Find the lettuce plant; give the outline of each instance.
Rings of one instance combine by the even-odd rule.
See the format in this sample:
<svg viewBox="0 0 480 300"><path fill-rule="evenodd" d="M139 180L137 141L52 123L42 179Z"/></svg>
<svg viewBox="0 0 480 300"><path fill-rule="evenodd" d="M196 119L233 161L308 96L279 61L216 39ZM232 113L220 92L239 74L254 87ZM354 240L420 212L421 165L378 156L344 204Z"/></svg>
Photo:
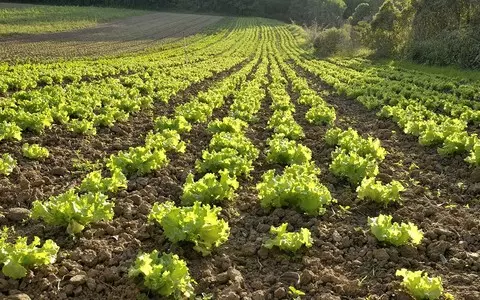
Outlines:
<svg viewBox="0 0 480 300"><path fill-rule="evenodd" d="M194 175L190 173L187 177L186 182L183 188L183 194L181 198L183 205L193 205L193 203L197 201L206 204L217 203L226 200L232 200L236 189L238 190L239 184L234 175L231 177L227 170L223 170L219 172L219 177L215 174L209 173L205 174L202 178L197 181L194 181Z"/></svg>
<svg viewBox="0 0 480 300"><path fill-rule="evenodd" d="M311 164L296 165L288 166L281 175L275 175L275 170L270 170L262 176L262 180L256 187L259 193L259 197L261 205L266 208L275 207L294 207L310 215L319 215L325 212L325 206L334 201L328 189L320 183L317 177L320 173L320 170Z"/></svg>
<svg viewBox="0 0 480 300"><path fill-rule="evenodd" d="M175 243L181 241L189 241L195 244L194 249L205 256L211 253L214 247L217 247L226 242L229 236L230 230L227 222L217 217L222 208L208 205L203 205L199 202L194 202L193 206L187 207L176 207L173 202L168 201L164 203L155 203L147 219L151 222L155 221L162 227L166 236L170 241Z"/></svg>
<svg viewBox="0 0 480 300"><path fill-rule="evenodd" d="M23 156L33 160L41 160L49 157L50 154L48 149L37 144L32 144L32 145L25 143L22 147Z"/></svg>
<svg viewBox="0 0 480 300"><path fill-rule="evenodd" d="M46 240L40 248L41 240L36 235L31 243L27 243L27 237L18 237L14 243L8 242L9 237L8 232L9 231L8 227L4 227L0 237L0 264L3 264L2 273L10 278L17 279L25 277L27 274L27 268L51 264L55 262L59 248L55 242L51 240Z"/></svg>
<svg viewBox="0 0 480 300"><path fill-rule="evenodd" d="M441 277L428 277L427 273L423 271L410 271L406 269L401 269L396 271L396 276L403 277L402 286L409 292L411 296L418 300L434 300L438 299L442 296L443 292L443 288L442 281Z"/></svg>
<svg viewBox="0 0 480 300"><path fill-rule="evenodd" d="M136 148L131 148L126 152L122 151L115 155L110 156L106 164L110 171L118 169L122 170L126 175L130 175L134 174L143 175L159 169L167 164L168 160L164 149L152 149L145 147L134 147Z"/></svg>
<svg viewBox="0 0 480 300"><path fill-rule="evenodd" d="M272 226L270 229L270 234L274 235L274 237L269 239L264 243L264 247L270 249L276 246L282 250L286 251L295 252L303 246L312 247L313 241L311 236L311 232L306 228L301 228L299 232L287 232L288 223L284 223L277 227Z"/></svg>
<svg viewBox="0 0 480 300"><path fill-rule="evenodd" d="M269 147L267 154L267 161L281 164L285 164L289 165L294 164L300 164L307 163L311 160L312 154L311 150L307 147L303 145L299 144L294 141L289 140L280 135L281 136L277 135L268 141Z"/></svg>
<svg viewBox="0 0 480 300"><path fill-rule="evenodd" d="M183 133L191 131L192 127L190 123L182 116L177 116L173 118L169 118L165 116L161 116L155 120L155 129L159 132L166 130L173 130L178 132L179 133Z"/></svg>
<svg viewBox="0 0 480 300"><path fill-rule="evenodd" d="M361 185L357 187L358 198L363 200L364 199L369 199L385 206L393 202L400 202L400 192L404 191L405 189L401 183L397 181L393 181L386 185L383 184L379 181L375 181L375 178L364 178L361 183Z"/></svg>
<svg viewBox="0 0 480 300"><path fill-rule="evenodd" d="M46 201L34 201L31 216L34 219L41 219L48 224L53 225L66 226L68 234L76 234L82 231L85 227L91 223L101 221L108 221L112 220L114 214L113 210L114 202L109 202L107 196L101 193L89 193L81 195L77 194L73 188L64 193L57 196L52 196Z"/></svg>
<svg viewBox="0 0 480 300"><path fill-rule="evenodd" d="M386 242L391 244L397 246L405 245L410 243L414 245L420 244L423 238L423 233L419 230L417 226L412 223L403 223L399 224L395 222L392 224L392 216L380 214L378 217L368 219L368 224L370 225L370 229L372 233L378 240L382 242Z"/></svg>
<svg viewBox="0 0 480 300"><path fill-rule="evenodd" d="M248 126L248 125L245 121L231 117L225 117L221 120L216 119L218 120L211 121L208 125L208 131L212 133L225 132L236 133L240 133L244 131Z"/></svg>
<svg viewBox="0 0 480 300"><path fill-rule="evenodd" d="M195 282L189 274L189 270L185 261L180 259L176 254L169 254L163 253L160 257L157 250L154 250L150 253L144 253L139 255L136 259L134 265L129 269L129 277L142 277L145 286L159 295L166 297L172 297L175 299L184 299L191 298L194 294L194 289L193 285Z"/></svg>
<svg viewBox="0 0 480 300"><path fill-rule="evenodd" d="M249 175L253 168L252 164L252 160L242 156L237 150L230 148L224 148L219 151L213 150L204 150L202 153L202 160L196 160L196 170L203 173L210 172L218 172L225 169L236 176L242 175Z"/></svg>
<svg viewBox="0 0 480 300"><path fill-rule="evenodd" d="M79 188L80 192L101 193L105 193L110 192L115 193L122 189L126 189L128 182L126 177L120 169L113 169L111 177L103 178L101 172L102 171L94 171L88 174L83 180Z"/></svg>
<svg viewBox="0 0 480 300"><path fill-rule="evenodd" d="M357 185L366 177L375 177L379 172L377 163L374 159L370 157L366 158L359 155L355 152L351 152L349 153L341 148L337 148L332 154L333 161L330 166L330 169L334 175L347 178L350 183Z"/></svg>
<svg viewBox="0 0 480 300"><path fill-rule="evenodd" d="M11 174L17 165L17 162L10 154L6 153L0 157L0 174L7 176Z"/></svg>

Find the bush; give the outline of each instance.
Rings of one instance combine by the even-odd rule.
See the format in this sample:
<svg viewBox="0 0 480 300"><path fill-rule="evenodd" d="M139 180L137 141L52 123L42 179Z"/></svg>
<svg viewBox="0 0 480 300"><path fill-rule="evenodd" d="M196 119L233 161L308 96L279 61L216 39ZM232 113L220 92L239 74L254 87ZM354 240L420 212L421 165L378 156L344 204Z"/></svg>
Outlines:
<svg viewBox="0 0 480 300"><path fill-rule="evenodd" d="M343 27L341 28L329 28L323 31L319 32L313 42L314 47L318 55L323 56L329 56L335 54L343 48L349 47L351 41L349 32L348 27Z"/></svg>
<svg viewBox="0 0 480 300"><path fill-rule="evenodd" d="M425 40L417 40L412 42L407 53L408 57L416 62L421 63L441 65L456 65L467 68L480 68L480 43L477 36L480 28L475 29L449 31L445 31L433 38Z"/></svg>

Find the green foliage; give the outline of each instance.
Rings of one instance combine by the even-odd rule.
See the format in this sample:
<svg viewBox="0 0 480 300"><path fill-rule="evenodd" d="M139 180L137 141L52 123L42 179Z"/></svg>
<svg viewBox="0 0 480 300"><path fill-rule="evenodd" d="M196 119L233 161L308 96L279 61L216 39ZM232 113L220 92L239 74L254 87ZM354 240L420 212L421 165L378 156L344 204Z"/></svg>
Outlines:
<svg viewBox="0 0 480 300"><path fill-rule="evenodd" d="M311 164L295 165L286 167L282 175L275 175L275 170L270 170L262 176L262 180L256 187L259 192L259 197L262 207L268 208L273 207L293 207L311 215L322 215L325 211L325 205L330 204L333 200L327 188L320 183L317 177L320 173L320 170Z"/></svg>
<svg viewBox="0 0 480 300"><path fill-rule="evenodd" d="M221 120L218 120L218 119L210 122L208 126L208 131L212 133L226 132L235 133L240 133L244 131L244 129L248 127L248 123L240 119L238 119L230 117L225 117Z"/></svg>
<svg viewBox="0 0 480 300"><path fill-rule="evenodd" d="M333 125L334 122L336 118L336 113L334 108L321 104L317 105L313 105L307 112L305 116L306 120L311 123L317 125Z"/></svg>
<svg viewBox="0 0 480 300"><path fill-rule="evenodd" d="M1 233L0 240L0 264L3 264L2 271L4 275L14 279L19 279L25 277L27 274L27 268L51 264L55 262L59 248L55 242L51 240L48 240L40 247L41 242L39 237L35 236L31 244L27 243L27 237L18 237L14 243L8 242L8 227L4 227Z"/></svg>
<svg viewBox="0 0 480 300"><path fill-rule="evenodd" d="M383 185L380 181L375 181L375 178L364 178L361 183L361 185L357 187L358 198L363 200L364 199L369 199L378 203L382 204L386 207L389 204L393 202L399 202L401 198L399 193L405 190L402 184L397 181L393 181L387 185Z"/></svg>
<svg viewBox="0 0 480 300"><path fill-rule="evenodd" d="M164 150L151 149L146 147L138 147L134 148L130 148L127 152L122 151L115 155L111 155L107 162L107 166L111 171L119 169L127 175L137 174L140 175L146 174L159 169L168 163L168 159Z"/></svg>
<svg viewBox="0 0 480 300"><path fill-rule="evenodd" d="M22 130L17 124L4 121L0 124L0 141L5 140L21 140L22 138Z"/></svg>
<svg viewBox="0 0 480 300"><path fill-rule="evenodd" d="M222 170L228 170L232 174L237 176L242 175L248 175L253 170L252 161L247 158L242 156L236 149L228 148L224 148L219 151L213 150L209 151L205 149L202 153L202 160L196 160L196 170L203 173L210 172L216 173Z"/></svg>
<svg viewBox="0 0 480 300"><path fill-rule="evenodd" d="M178 299L191 298L194 294L194 289L193 285L195 282L191 277L186 262L182 260L175 254L169 254L163 253L160 257L157 250L155 250L150 253L144 253L139 255L136 259L134 265L129 269L129 277L136 277L140 276L143 278L145 286L154 292L162 296Z"/></svg>
<svg viewBox="0 0 480 300"><path fill-rule="evenodd" d="M243 157L249 160L253 160L257 158L259 154L259 151L253 144L245 135L241 133L220 132L215 134L210 141L209 148L210 150L219 151L223 149L228 148L234 149Z"/></svg>
<svg viewBox="0 0 480 300"><path fill-rule="evenodd" d="M77 194L73 188L64 193L57 196L52 196L46 201L34 201L31 216L34 219L41 219L51 225L58 225L67 227L68 234L75 234L81 232L85 227L91 223L101 221L108 221L112 220L114 214L113 210L114 202L109 202L107 196L101 193L89 193L81 195Z"/></svg>
<svg viewBox="0 0 480 300"><path fill-rule="evenodd" d="M400 276L403 277L402 285L415 299L420 300L434 300L438 299L442 296L443 292L442 280L441 277L436 277L430 278L426 272L422 271L410 271L406 269L396 270L396 276Z"/></svg>
<svg viewBox="0 0 480 300"><path fill-rule="evenodd" d="M127 188L128 181L124 174L119 169L115 169L112 173L111 177L105 178L102 177L101 171L94 171L86 175L78 189L82 192L97 193L105 193L109 192L114 193Z"/></svg>
<svg viewBox="0 0 480 300"><path fill-rule="evenodd" d="M409 222L408 224L404 223L399 224L395 222L392 224L392 216L380 214L378 217L373 218L369 218L368 221L372 233L378 240L382 242L386 242L391 244L397 246L405 245L410 243L414 245L420 244L423 238L423 233L419 230L417 226Z"/></svg>
<svg viewBox="0 0 480 300"><path fill-rule="evenodd" d="M155 120L155 129L160 132L166 130L173 130L178 132L179 133L183 133L191 131L192 127L190 123L182 116L177 116L174 118L169 118L165 116L161 116Z"/></svg>
<svg viewBox="0 0 480 300"><path fill-rule="evenodd" d="M7 176L11 174L17 165L17 162L10 154L6 153L2 155L0 159L0 174Z"/></svg>
<svg viewBox="0 0 480 300"><path fill-rule="evenodd" d="M186 148L186 144L181 139L179 132L172 130L167 129L155 134L151 132L147 134L145 141L145 146L147 149L151 149L155 151L172 151L180 153L184 153Z"/></svg>
<svg viewBox="0 0 480 300"><path fill-rule="evenodd" d="M209 173L205 174L202 178L195 182L194 179L194 175L190 173L187 177L186 182L183 187L183 194L181 198L182 202L182 205L193 205L196 201L206 204L211 204L221 202L227 200L233 200L235 191L240 186L235 176L231 176L227 170L223 170L219 172L219 177L215 174Z"/></svg>
<svg viewBox="0 0 480 300"><path fill-rule="evenodd" d="M350 42L350 35L346 28L347 27L337 28L333 27L324 30L319 33L313 41L313 45L318 55L324 57L330 56L336 53L347 46Z"/></svg>
<svg viewBox="0 0 480 300"><path fill-rule="evenodd" d="M338 128L332 128L327 131L325 138L327 144L332 145L337 145L347 152L354 152L361 156L366 157L370 157L375 159L381 161L385 158L387 152L381 145L380 140L369 137L366 139L362 138L358 133L358 132L350 128L348 130L344 131Z"/></svg>
<svg viewBox="0 0 480 300"><path fill-rule="evenodd" d="M465 160L469 163L476 166L480 166L480 143L478 143L474 145L472 150L470 151L469 155ZM1 166L0 168L1 171ZM1 162L0 164L1 165Z"/></svg>
<svg viewBox="0 0 480 300"><path fill-rule="evenodd" d="M217 217L221 210L217 207L208 205L203 205L199 202L195 202L192 207L175 207L173 202L167 202L163 203L155 203L148 217L149 222L157 221L163 229L166 236L170 241L175 243L181 241L189 241L195 244L194 249L205 256L211 253L214 247L218 247L228 239L230 230L227 222Z"/></svg>
<svg viewBox="0 0 480 300"><path fill-rule="evenodd" d="M33 160L42 160L49 157L50 154L48 149L37 144L28 145L30 144L24 143L22 147L23 156Z"/></svg>
<svg viewBox="0 0 480 300"><path fill-rule="evenodd" d="M287 232L288 223L284 223L278 227L271 226L270 233L276 237L269 239L264 243L264 247L270 249L276 246L281 249L285 251L295 252L303 246L308 247L312 247L313 241L310 231L306 228L301 228L299 232Z"/></svg>
<svg viewBox="0 0 480 300"><path fill-rule="evenodd" d="M302 164L307 163L311 160L312 154L310 149L304 145L298 144L294 141L287 139L281 135L276 135L268 141L269 148L267 152L267 161L276 163L289 165L294 164Z"/></svg>
<svg viewBox="0 0 480 300"><path fill-rule="evenodd" d="M354 152L349 153L345 150L341 149L338 149L331 153L333 160L330 166L330 169L334 175L341 177L345 177L351 184L358 185L364 178L371 177L375 177L378 173L378 166L376 162L373 158L368 157L368 158L363 157Z"/></svg>

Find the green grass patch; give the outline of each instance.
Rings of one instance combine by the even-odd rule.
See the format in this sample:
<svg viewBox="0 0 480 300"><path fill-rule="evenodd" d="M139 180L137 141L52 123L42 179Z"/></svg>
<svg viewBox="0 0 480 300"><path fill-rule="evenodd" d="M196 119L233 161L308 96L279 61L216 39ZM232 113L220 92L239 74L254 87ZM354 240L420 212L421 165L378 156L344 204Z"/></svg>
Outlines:
<svg viewBox="0 0 480 300"><path fill-rule="evenodd" d="M387 64L393 67L419 71L422 72L435 75L441 75L453 78L457 78L478 81L476 80L480 80L480 71L466 69L462 69L458 67L454 66L434 66L418 64L413 62L407 61L385 61L381 64Z"/></svg>
<svg viewBox="0 0 480 300"><path fill-rule="evenodd" d="M105 22L120 18L145 14L149 11L113 8L87 7L65 6L52 6L36 5L34 6L24 6L4 8L0 7L0 35L25 34L32 34L47 33L80 29L94 26L101 22Z"/></svg>

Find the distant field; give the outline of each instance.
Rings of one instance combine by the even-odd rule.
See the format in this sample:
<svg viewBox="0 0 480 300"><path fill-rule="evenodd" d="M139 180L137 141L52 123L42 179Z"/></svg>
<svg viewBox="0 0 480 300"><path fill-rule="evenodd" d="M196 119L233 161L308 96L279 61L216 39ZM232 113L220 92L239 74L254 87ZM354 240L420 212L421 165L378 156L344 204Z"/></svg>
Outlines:
<svg viewBox="0 0 480 300"><path fill-rule="evenodd" d="M53 6L33 5L6 3L0 3L0 35L23 34L32 34L58 32L86 28L95 26L100 23L110 21L115 19L146 14L149 11L111 8L85 7L61 6Z"/></svg>
<svg viewBox="0 0 480 300"><path fill-rule="evenodd" d="M0 51L0 61L43 61L47 59L108 56L139 51L170 41L197 33L207 27L220 21L223 17L218 16L183 14L160 12L151 12L108 8L86 7L21 6L17 9L4 9L0 8ZM110 22L103 21L117 19Z"/></svg>

